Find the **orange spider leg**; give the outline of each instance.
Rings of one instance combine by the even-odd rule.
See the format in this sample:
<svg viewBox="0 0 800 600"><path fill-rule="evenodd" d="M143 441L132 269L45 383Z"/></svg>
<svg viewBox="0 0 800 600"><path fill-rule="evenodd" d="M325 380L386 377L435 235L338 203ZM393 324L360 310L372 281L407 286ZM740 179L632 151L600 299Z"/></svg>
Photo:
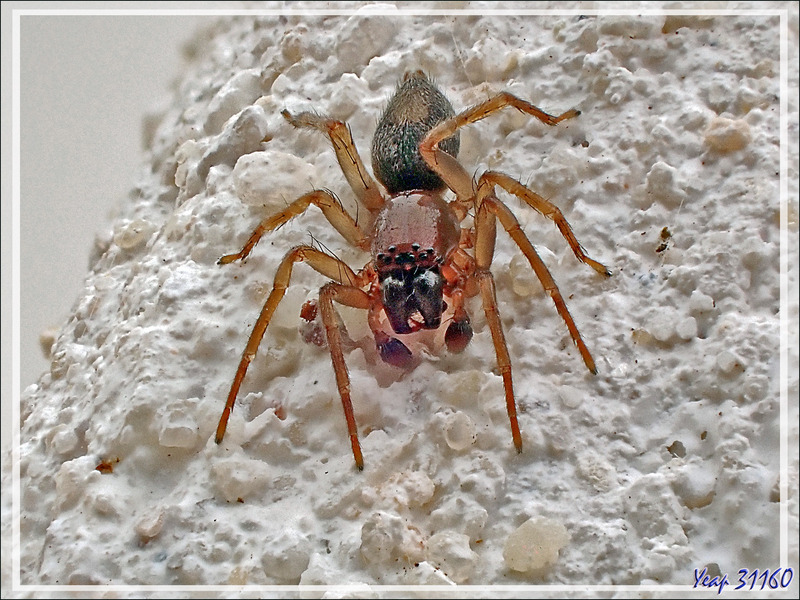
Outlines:
<svg viewBox="0 0 800 600"><path fill-rule="evenodd" d="M510 359L497 304L493 274L487 270L479 270L475 275L479 283L484 310L491 333L496 355L498 368L503 380L506 403L512 434L513 441L517 452L522 452L522 441L517 417L515 397L513 389L512 372Z"/></svg>
<svg viewBox="0 0 800 600"><path fill-rule="evenodd" d="M478 282L484 310L492 338L499 370L503 380L506 403L514 445L518 452L522 452L522 441L517 417L515 397L513 387L511 363L500 317L497 303L494 279L490 269L494 251L496 235L495 217L489 210L488 203L484 202L478 205L478 210L475 221L476 236L475 245L476 271L474 276Z"/></svg>
<svg viewBox="0 0 800 600"><path fill-rule="evenodd" d="M357 197L365 207L374 212L380 210L384 204L384 199L379 187L364 165L359 155L349 127L343 122L327 117L307 112L303 112L294 116L285 109L281 113L289 123L298 128L316 129L329 137L333 145L340 166L347 180Z"/></svg>
<svg viewBox="0 0 800 600"><path fill-rule="evenodd" d="M337 231L349 242L355 246L366 250L369 246L368 238L332 193L324 190L314 190L297 199L281 212L266 218L259 224L245 244L240 252L223 256L218 260L218 264L227 264L247 257L264 234L274 230L283 225L291 219L304 213L311 204L316 205Z"/></svg>
<svg viewBox="0 0 800 600"><path fill-rule="evenodd" d="M462 127L480 120L505 107L510 106L537 118L545 124L552 125L581 114L575 108L555 117L533 105L506 92L503 92L440 123L427 134L420 144L419 151L426 162L457 196L459 202L465 205L473 204L476 209L474 250L476 259L476 271L474 276L478 281L483 304L493 341L499 369L503 378L506 401L515 447L521 452L521 438L517 419L510 360L497 305L494 279L489 269L493 258L496 238L496 218L500 222L525 255L545 288L554 300L559 313L565 321L590 371L596 372L595 364L584 343L548 270L521 229L512 212L493 195L493 184L497 184L520 197L536 210L554 220L578 258L605 275L610 274L606 268L586 256L563 216L554 205L520 185L527 193L509 183L511 179L499 174L481 177L477 186L457 160L440 149L437 144L452 136Z"/></svg>
<svg viewBox="0 0 800 600"><path fill-rule="evenodd" d="M495 197L492 191L492 186L481 177L478 190L479 219L483 222L497 218L506 231L526 257L546 292L553 300L560 315L565 322L572 338L577 346L584 361L590 372L596 374L596 367L594 361L579 332L568 310L561 294L551 274L520 226L518 221L509 208ZM478 255L478 245L476 242L476 256L479 267L489 268L485 256ZM491 213L493 217L488 217L486 213ZM478 236L480 239L481 233L478 228Z"/></svg>
<svg viewBox="0 0 800 600"><path fill-rule="evenodd" d="M461 202L465 201L473 196L474 192L470 177L456 159L438 148L439 143L455 134L460 128L485 118L505 107L510 106L533 116L548 125L555 125L562 121L579 115L580 111L572 109L557 116L550 115L534 105L507 92L501 93L440 123L427 134L420 144L419 150L426 163L445 181L449 188L455 192Z"/></svg>
<svg viewBox="0 0 800 600"><path fill-rule="evenodd" d="M293 265L297 262L306 262L315 270L326 277L340 283L357 286L363 283L355 272L347 265L338 259L309 246L297 246L288 252L282 260L277 270L272 289L253 328L243 353L227 398L218 426L215 438L216 443L221 443L240 387L250 363L255 356L259 345L274 313L285 293L290 281Z"/></svg>
<svg viewBox="0 0 800 600"><path fill-rule="evenodd" d="M555 223L562 235L566 240L578 259L591 267L600 274L607 277L611 275L610 270L600 263L592 259L587 255L574 234L569 224L558 207L509 176L502 173L487 171L482 174L479 181L479 185L486 183L493 185L498 185L509 193L514 195L521 199L538 212Z"/></svg>
<svg viewBox="0 0 800 600"><path fill-rule="evenodd" d="M507 92L500 92L495 96L475 106L464 110L460 113L440 123L427 134L426 141L430 141L432 147L442 140L450 137L460 128L466 125L483 119L505 107L510 106L535 117L544 123L553 126L564 120L578 116L580 111L571 109L557 116L550 115L534 105Z"/></svg>
<svg viewBox="0 0 800 600"><path fill-rule="evenodd" d="M364 463L359 442L350 393L350 383L349 376L342 350L341 336L333 304L334 300L341 304L362 309L369 309L371 303L369 295L359 288L334 282L330 282L321 289L319 298L321 317L325 328L337 385L344 411L353 454L358 469L363 470Z"/></svg>

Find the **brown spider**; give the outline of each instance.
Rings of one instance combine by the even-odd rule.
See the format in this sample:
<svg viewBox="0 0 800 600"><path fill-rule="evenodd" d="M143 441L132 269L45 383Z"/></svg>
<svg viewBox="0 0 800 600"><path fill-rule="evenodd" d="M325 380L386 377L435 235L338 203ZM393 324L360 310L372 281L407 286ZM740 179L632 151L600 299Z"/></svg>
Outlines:
<svg viewBox="0 0 800 600"><path fill-rule="evenodd" d="M520 248L560 313L589 371L596 373L595 364L553 279L510 209L495 196L495 186L500 186L554 222L578 259L605 276L612 274L605 266L587 256L558 207L505 174L487 171L475 182L457 161L459 129L509 105L552 126L581 113L574 109L555 117L505 91L456 115L449 101L421 70L406 74L379 121L372 143L372 169L387 193L382 192L360 158L348 127L343 122L306 112L294 116L285 110L281 114L295 127L319 130L330 138L343 173L360 202L370 212L370 226L357 223L330 192L318 189L299 197L283 211L262 221L239 253L223 256L217 261L222 264L246 258L263 234L284 224L314 204L349 243L371 253L371 260L357 273L339 259L309 245L293 247L280 262L272 288L245 347L216 432L216 442L220 444L244 375L288 286L294 264L302 261L332 280L320 289L319 305L357 468L364 467L350 395L350 384L333 302L365 310L381 359L395 367L408 368L414 364L411 351L400 339L385 332L380 319L384 313L395 335L405 335L424 329L439 329L449 303L452 314L444 336L449 352L462 352L472 337L472 328L464 304L466 298L480 293L502 377L514 445L521 452L522 442L517 419L510 360L498 310L493 276L490 270L495 246L496 219ZM470 211L474 216L474 226L462 229L460 225ZM448 202L442 197L448 187L456 198Z"/></svg>

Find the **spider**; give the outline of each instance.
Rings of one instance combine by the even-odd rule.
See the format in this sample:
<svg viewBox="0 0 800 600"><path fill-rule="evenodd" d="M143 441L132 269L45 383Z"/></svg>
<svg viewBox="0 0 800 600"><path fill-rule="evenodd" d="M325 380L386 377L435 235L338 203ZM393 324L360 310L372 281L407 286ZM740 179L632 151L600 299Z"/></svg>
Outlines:
<svg viewBox="0 0 800 600"><path fill-rule="evenodd" d="M308 244L291 248L279 264L271 291L252 330L236 372L217 429L215 441L221 443L241 383L290 280L294 264L303 261L330 280L319 292L319 307L356 465L360 471L364 466L350 394L350 385L334 303L366 310L368 323L383 362L407 370L414 365L412 353L400 337L422 330L437 330L446 325L444 340L448 352L462 353L473 335L465 299L480 294L502 379L514 447L521 453L522 440L517 418L510 359L501 323L491 267L495 243L497 220L519 247L555 305L590 372L596 375L596 366L549 271L510 210L494 193L498 186L554 222L577 258L605 277L612 275L606 267L587 256L558 207L507 175L487 170L475 181L456 160L460 144L459 129L510 106L552 126L581 114L573 109L555 117L505 91L456 115L448 99L422 71L407 72L379 120L372 142L373 177L364 166L347 125L333 118L305 112L294 115L283 109L282 114L291 125L318 131L330 137L340 168L361 205L369 211L369 223L358 223L331 192L319 189L304 194L280 212L261 221L239 253L225 255L218 260L221 265L246 258L262 236L304 213L313 203L347 242L371 254L370 260L358 273L339 259ZM448 187L456 197L448 202L443 196ZM468 214L473 215L472 226L461 227ZM384 314L391 329L383 326Z"/></svg>

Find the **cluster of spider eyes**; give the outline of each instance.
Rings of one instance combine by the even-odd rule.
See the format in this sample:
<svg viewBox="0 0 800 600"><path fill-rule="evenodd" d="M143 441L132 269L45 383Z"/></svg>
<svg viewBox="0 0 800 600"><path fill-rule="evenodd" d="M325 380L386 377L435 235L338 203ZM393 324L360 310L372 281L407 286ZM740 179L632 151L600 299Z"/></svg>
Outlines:
<svg viewBox="0 0 800 600"><path fill-rule="evenodd" d="M434 257L434 248L428 248L422 251L420 244L413 243L411 252L402 252L398 254L396 246L388 246L387 253L381 252L377 254L376 258L380 266L390 265L393 263L401 266L408 265L433 259L438 263L442 262L441 257Z"/></svg>

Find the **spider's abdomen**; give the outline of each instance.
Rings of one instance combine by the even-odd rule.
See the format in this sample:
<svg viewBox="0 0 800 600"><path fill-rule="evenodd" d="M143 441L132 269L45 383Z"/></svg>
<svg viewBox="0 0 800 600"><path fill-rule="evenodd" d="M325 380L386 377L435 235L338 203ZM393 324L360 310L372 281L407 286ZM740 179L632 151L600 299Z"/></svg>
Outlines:
<svg viewBox="0 0 800 600"><path fill-rule="evenodd" d="M372 143L372 165L375 175L390 194L413 190L439 190L445 187L444 182L427 165L419 153L419 144L427 133L438 124L455 114L451 104L441 91L432 83L422 71L414 71L407 74L388 104L377 126ZM456 134L438 144L441 149L454 157L459 153L460 136Z"/></svg>

